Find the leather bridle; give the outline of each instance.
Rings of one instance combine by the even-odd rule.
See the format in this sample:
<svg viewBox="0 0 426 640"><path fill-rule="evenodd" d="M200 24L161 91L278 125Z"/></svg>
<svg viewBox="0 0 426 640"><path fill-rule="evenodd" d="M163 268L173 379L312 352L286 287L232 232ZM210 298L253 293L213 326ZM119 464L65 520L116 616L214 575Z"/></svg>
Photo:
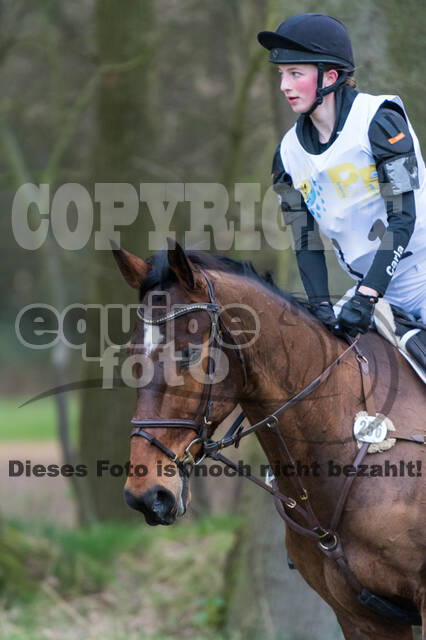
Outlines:
<svg viewBox="0 0 426 640"><path fill-rule="evenodd" d="M219 346L219 339L224 328L223 321L220 320L221 308L216 302L213 287L206 273L203 272L207 287L209 302L201 302L179 305L162 317L154 319L146 317L142 312L141 306L137 309L137 314L144 324L155 326L162 325L184 315L203 311L209 314L211 322L210 327L209 342L205 380L196 416L193 420L181 419L132 419L131 423L134 427L131 433L131 437L143 437L159 449L177 465L184 475L188 476L193 465L200 464L208 454L204 451L196 460L190 451L193 446L199 444L202 448L207 441L208 429L211 425L210 414L213 401L212 396L214 381L214 360L211 353ZM144 430L147 428L173 428L193 430L197 435L187 446L181 458L152 434ZM239 346L230 332L226 330L235 345L238 357L241 363L245 382L246 380L246 371L243 357Z"/></svg>

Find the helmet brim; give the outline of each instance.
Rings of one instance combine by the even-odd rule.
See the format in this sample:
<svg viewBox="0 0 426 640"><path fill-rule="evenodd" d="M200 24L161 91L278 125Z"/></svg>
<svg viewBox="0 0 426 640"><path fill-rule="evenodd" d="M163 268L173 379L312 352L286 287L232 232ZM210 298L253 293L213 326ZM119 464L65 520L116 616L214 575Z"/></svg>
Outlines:
<svg viewBox="0 0 426 640"><path fill-rule="evenodd" d="M273 48L291 48L292 44L294 47L294 43L290 43L288 39L280 35L275 32L269 31L262 31L258 33L257 38L260 44L267 49L270 50Z"/></svg>
<svg viewBox="0 0 426 640"><path fill-rule="evenodd" d="M287 64L292 63L309 64L307 63L316 64L320 62L327 64L334 64L338 67L343 67L348 70L353 70L353 67L346 60L330 55L290 49L274 48L270 52L269 61L276 64Z"/></svg>
<svg viewBox="0 0 426 640"><path fill-rule="evenodd" d="M348 70L354 70L353 64L348 60L325 53L308 51L290 39L270 31L263 31L258 33L257 38L260 44L265 48L270 51L269 61L277 64L284 63L310 63L314 64L321 62L328 64L335 64Z"/></svg>

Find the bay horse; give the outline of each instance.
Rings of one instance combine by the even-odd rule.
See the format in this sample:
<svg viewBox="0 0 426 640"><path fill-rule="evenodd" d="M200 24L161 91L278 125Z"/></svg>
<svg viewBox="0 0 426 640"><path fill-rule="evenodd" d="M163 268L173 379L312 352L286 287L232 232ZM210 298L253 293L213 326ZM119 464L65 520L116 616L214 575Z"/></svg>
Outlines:
<svg viewBox="0 0 426 640"><path fill-rule="evenodd" d="M355 414L365 409L365 391L357 357L344 341L331 334L306 308L267 279L261 278L250 264L184 249L170 241L168 251L159 252L146 261L114 245L113 254L127 283L139 291L138 319L128 347L135 359L134 376L145 377L137 355L143 357L143 369L149 361L150 379L138 387L132 434L131 440L130 469L145 465L147 474L128 473L124 495L129 506L142 512L149 525L169 525L185 512L190 496L187 470L202 452L202 446L239 403L251 424L259 423L325 371L331 362L340 362L307 395L299 394L301 401L287 404L289 409L255 432L272 467L283 458L271 425L286 442L293 458L309 468L320 467L321 475L309 474L303 477L305 496L295 495L293 479L284 473L276 478L276 490L280 496L294 495L290 508L308 496L319 522L329 524L341 494L344 476L336 471L352 464L359 450L352 433ZM362 474L354 479L339 525L339 534L353 578L369 591L418 611L422 620L422 640L426 640L426 554L425 527L426 497L420 460L425 448L402 439L386 452L369 455L367 462L376 466L376 473ZM333 608L346 640L411 640L413 630L407 621L390 621L360 604L356 591L337 562L320 551L315 541L286 526L286 545L289 556L305 581ZM413 430L423 431L426 413L426 399L423 385L393 347L371 331L358 342L371 367L372 393L377 410L391 419L398 433L408 437ZM181 473L158 474L159 463L181 469ZM218 314L226 339L216 342ZM294 522L302 524L297 506L293 511ZM174 377L167 373L167 358L173 365ZM200 423L204 432L203 438L196 437ZM226 367L219 364L225 353ZM168 341L171 324L174 334Z"/></svg>

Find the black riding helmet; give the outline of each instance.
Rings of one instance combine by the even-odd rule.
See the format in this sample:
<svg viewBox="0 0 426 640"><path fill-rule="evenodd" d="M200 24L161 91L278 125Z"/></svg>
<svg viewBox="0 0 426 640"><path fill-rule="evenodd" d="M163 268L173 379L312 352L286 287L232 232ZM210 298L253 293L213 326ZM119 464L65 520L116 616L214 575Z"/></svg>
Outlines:
<svg viewBox="0 0 426 640"><path fill-rule="evenodd" d="M317 97L313 105L305 115L310 115L323 100L324 96L338 89L354 71L354 62L351 42L347 30L341 22L327 15L321 14L308 13L294 16L281 23L275 32L265 31L260 32L257 37L260 44L270 51L269 61L276 64L301 63L308 63L315 64L318 68L318 74ZM326 88L322 88L324 64L335 64L339 72L339 77L335 83Z"/></svg>

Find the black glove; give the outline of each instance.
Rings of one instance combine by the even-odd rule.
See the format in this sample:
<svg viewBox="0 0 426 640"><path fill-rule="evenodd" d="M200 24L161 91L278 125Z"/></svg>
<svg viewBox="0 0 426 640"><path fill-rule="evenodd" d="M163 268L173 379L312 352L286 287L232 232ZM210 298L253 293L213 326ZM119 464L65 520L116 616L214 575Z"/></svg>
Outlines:
<svg viewBox="0 0 426 640"><path fill-rule="evenodd" d="M341 312L337 319L340 330L346 333L350 336L354 337L359 333L366 333L371 323L375 303L377 303L378 298L372 295L365 295L357 291L351 299L343 305Z"/></svg>
<svg viewBox="0 0 426 640"><path fill-rule="evenodd" d="M314 303L310 305L313 313L324 325L331 330L337 323L337 322L332 305L328 302L327 304L321 303Z"/></svg>

